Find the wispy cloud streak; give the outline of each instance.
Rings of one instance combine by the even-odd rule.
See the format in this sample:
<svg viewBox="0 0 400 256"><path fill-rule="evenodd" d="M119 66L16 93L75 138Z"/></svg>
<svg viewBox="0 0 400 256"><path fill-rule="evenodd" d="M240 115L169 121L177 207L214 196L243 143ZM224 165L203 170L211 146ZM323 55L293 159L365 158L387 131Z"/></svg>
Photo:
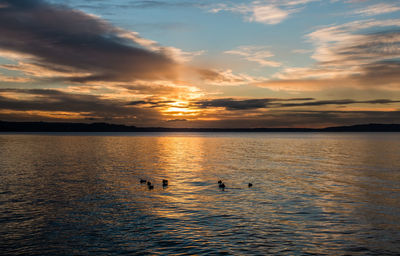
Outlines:
<svg viewBox="0 0 400 256"><path fill-rule="evenodd" d="M395 4L387 3L379 3L377 4L371 5L357 10L352 13L357 14L359 14L365 16L373 16L390 13L400 11L400 6Z"/></svg>
<svg viewBox="0 0 400 256"><path fill-rule="evenodd" d="M269 58L274 56L274 54L269 51L268 47L262 46L254 46L251 45L247 46L241 46L235 49L223 52L226 54L236 55L240 56L249 61L258 63L259 65L264 66L277 67L281 66L281 63L276 61L270 60Z"/></svg>
<svg viewBox="0 0 400 256"><path fill-rule="evenodd" d="M297 1L293 0L285 0L281 1L271 0L265 0L263 1L253 1L249 3L237 4L219 4L210 9L210 12L214 13L218 13L224 11L240 14L244 16L246 21L252 22L256 22L265 24L272 25L280 23L289 17L293 13L299 11L299 6L303 6L308 3L316 0L301 0Z"/></svg>

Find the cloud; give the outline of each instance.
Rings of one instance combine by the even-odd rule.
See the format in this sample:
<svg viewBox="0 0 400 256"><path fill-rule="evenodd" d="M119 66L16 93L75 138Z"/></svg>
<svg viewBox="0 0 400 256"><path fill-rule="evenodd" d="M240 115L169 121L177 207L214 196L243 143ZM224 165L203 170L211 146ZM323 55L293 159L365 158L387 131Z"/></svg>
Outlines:
<svg viewBox="0 0 400 256"><path fill-rule="evenodd" d="M0 82L4 82L19 83L23 83L31 81L30 79L24 77L12 76L7 76L0 73Z"/></svg>
<svg viewBox="0 0 400 256"><path fill-rule="evenodd" d="M139 79L149 80L160 79L173 79L177 77L178 61L180 55L187 60L191 55L178 49L159 46L156 42L142 38L137 33L124 30L114 26L98 17L61 5L50 4L42 0L35 1L23 0L19 1L1 0L0 17L0 51L15 53L16 56L21 55L30 56L30 58L21 60L24 64L38 67L51 71L65 70L69 72L84 73L76 77L76 81L82 82L94 80L101 81L129 81ZM193 53L197 55L201 53Z"/></svg>
<svg viewBox="0 0 400 256"><path fill-rule="evenodd" d="M338 77L345 75L349 78L350 82L355 82L360 85L370 86L372 77L376 83L372 86L385 88L400 89L400 85L393 84L400 80L400 73L398 72L400 65L399 59L400 57L400 19L394 20L377 21L373 20L353 22L342 25L324 28L318 30L308 35L310 39L316 45L316 49L312 57L319 62L316 67L322 75L324 69L326 74L336 72ZM370 28L374 28L376 32L364 33L358 32Z"/></svg>
<svg viewBox="0 0 400 256"><path fill-rule="evenodd" d="M268 99L256 99L240 100L236 100L231 98L228 98L224 99L216 99L196 102L196 103L200 108L217 107L221 107L230 110L242 110L253 109L266 108L268 104L271 101Z"/></svg>
<svg viewBox="0 0 400 256"><path fill-rule="evenodd" d="M342 125L350 125L368 123L400 123L400 111L346 111L324 110L293 110L289 111L283 110L270 110L263 112L249 112L243 113L243 110L236 113L234 111L221 113L217 112L212 115L209 115L208 119L191 120L185 123L186 126L201 127L229 128L268 127L272 128L279 127L307 127L312 128Z"/></svg>
<svg viewBox="0 0 400 256"><path fill-rule="evenodd" d="M87 119L112 120L118 122L130 123L135 122L142 124L148 123L152 120L161 120L162 116L156 111L151 109L139 108L132 106L128 106L125 101L121 101L116 99L106 99L101 96L83 94L67 93L59 90L47 89L0 89L0 104L1 114L12 120L17 120L21 118L35 119L42 120L47 118L52 119L72 119L83 120Z"/></svg>
<svg viewBox="0 0 400 256"><path fill-rule="evenodd" d="M218 13L222 11L226 11L234 13L238 13L243 15L247 21L251 22L255 22L272 25L280 23L284 20L288 18L290 14L298 11L298 7L307 4L316 0L285 0L281 1L269 0L265 0L263 1L252 1L251 3L237 4L219 4L210 9L210 12L214 13Z"/></svg>
<svg viewBox="0 0 400 256"><path fill-rule="evenodd" d="M379 3L377 4L371 5L364 8L359 9L353 12L354 14L358 14L366 16L373 16L378 15L395 12L400 11L400 6L394 4L386 3Z"/></svg>
<svg viewBox="0 0 400 256"><path fill-rule="evenodd" d="M245 74L241 73L237 74L233 73L233 71L229 69L227 70L222 70L202 69L199 68L195 70L202 80L209 84L213 85L222 86L236 86L246 84L252 84L262 82L268 80L263 77L255 77Z"/></svg>
<svg viewBox="0 0 400 256"><path fill-rule="evenodd" d="M252 15L247 19L251 22L257 22L267 24L277 24L281 22L288 17L288 15L292 12L294 11L290 10L285 10L281 9L276 6L272 5L264 5L260 6L257 6L253 7L252 11Z"/></svg>
<svg viewBox="0 0 400 256"><path fill-rule="evenodd" d="M114 90L118 88L124 89L125 93L149 97L155 96L162 97L167 97L172 99L183 98L196 98L202 96L203 92L198 88L194 86L188 85L184 83L182 84L178 84L168 81L150 81L152 82L144 81L136 81L135 83L119 84L112 85L110 88Z"/></svg>
<svg viewBox="0 0 400 256"><path fill-rule="evenodd" d="M268 49L268 47L262 46L253 46L249 45L251 46L241 46L237 48L232 50L226 51L224 53L233 55L237 55L240 56L249 61L255 62L263 66L277 67L281 66L281 63L276 61L269 60L269 58L275 56Z"/></svg>
<svg viewBox="0 0 400 256"><path fill-rule="evenodd" d="M312 57L316 62L313 66L307 67L286 67L278 73L274 75L275 80L267 81L257 84L262 87L267 87L274 90L292 90L297 91L322 90L328 88L341 87L356 88L360 89L371 88L383 90L400 90L400 74L399 70L400 66L400 19L382 20L371 20L358 21L337 25L320 28L313 32L307 35L308 40L314 44L315 48Z"/></svg>
<svg viewBox="0 0 400 256"><path fill-rule="evenodd" d="M133 101L128 103L127 105L131 105L135 106L137 105L151 107L149 108L162 107L169 106L169 104L174 103L176 102L173 100L163 100L152 97L149 98L145 100Z"/></svg>
<svg viewBox="0 0 400 256"><path fill-rule="evenodd" d="M334 79L338 80L342 78L345 78L355 73L355 72L359 73L360 72L358 67L349 68L348 70L344 70L339 67L327 67L316 66L312 67L290 67L284 68L281 72L274 74L274 77L279 79L283 81L286 80L296 79L300 80L315 79Z"/></svg>
<svg viewBox="0 0 400 256"><path fill-rule="evenodd" d="M343 99L345 100L335 100L315 101L309 102L295 103L291 103L281 104L280 107L289 107L310 106L314 106L333 105L341 105L362 104L384 104L399 103L400 101L385 99L380 99L363 101L359 101L347 99Z"/></svg>
<svg viewBox="0 0 400 256"><path fill-rule="evenodd" d="M272 98L248 99L218 98L220 99L216 99L199 101L194 102L195 105L201 108L224 108L228 110L245 110L267 108L284 108L291 107L312 106L335 105L341 105L364 104L386 104L399 103L400 100L381 99L361 101L353 100L349 99L316 101L312 98L292 98L286 99Z"/></svg>
<svg viewBox="0 0 400 256"><path fill-rule="evenodd" d="M138 80L131 83L115 82L91 82L84 84L80 84L56 89L66 93L95 95L99 96L103 99L118 100L128 105L129 102L139 102L145 99L162 99L165 101L173 101L181 99L192 99L204 96L204 93L199 88L183 83L176 83L169 81L150 81ZM138 103L132 103L132 105L141 105Z"/></svg>
<svg viewBox="0 0 400 256"><path fill-rule="evenodd" d="M75 80L81 78L86 78L91 75L87 72L85 73L81 71L76 70L75 68L58 65L53 65L50 70L47 66L40 63L35 63L35 64L23 61L17 61L17 64L6 64L0 65L0 69L1 68L13 71L17 71L22 72L25 76L39 78L42 80L51 79L68 79Z"/></svg>
<svg viewBox="0 0 400 256"><path fill-rule="evenodd" d="M217 13L223 11L227 11L244 15L246 20L250 22L256 22L266 24L277 24L281 22L288 17L288 15L293 11L289 10L285 10L281 9L277 6L268 4L266 5L260 4L256 1L250 4L246 4L229 6L225 4L221 4L211 9L210 12Z"/></svg>
<svg viewBox="0 0 400 256"><path fill-rule="evenodd" d="M242 110L257 109L271 107L279 105L278 102L293 101L304 101L313 100L313 98L299 98L283 99L271 98L249 99L244 99L222 98L217 99L198 101L193 102L197 107L202 108L211 108L209 107L218 108L224 108L228 110Z"/></svg>
<svg viewBox="0 0 400 256"><path fill-rule="evenodd" d="M0 109L25 110L34 110L57 111L89 112L94 110L103 111L110 113L117 112L121 112L121 108L122 104L116 104L117 101L102 100L99 96L79 94L71 94L62 92L62 91L50 89L0 89L0 94L1 98L0 105Z"/></svg>
<svg viewBox="0 0 400 256"><path fill-rule="evenodd" d="M280 91L301 92L305 92L320 91L326 89L337 88L338 85L345 86L347 84L343 84L344 80L336 79L306 79L295 78L291 79L278 79L261 82L254 84L257 86L263 88L267 88L273 91Z"/></svg>
<svg viewBox="0 0 400 256"><path fill-rule="evenodd" d="M377 21L373 20L352 22L342 25L323 28L309 34L308 37L315 45L316 49L312 57L323 65L334 66L332 65L343 66L367 64L379 61L398 58L400 55L400 49L399 45L400 39L400 33L398 28L396 29L392 27L400 27L400 19L395 20ZM357 31L369 29L370 28L379 28L382 30L372 33L362 33Z"/></svg>
<svg viewBox="0 0 400 256"><path fill-rule="evenodd" d="M171 119L167 120L167 122L185 122L189 120L186 119Z"/></svg>
<svg viewBox="0 0 400 256"><path fill-rule="evenodd" d="M400 61L383 61L379 62L373 63L363 66L363 74L360 76L353 76L352 78L356 80L358 83L363 85L367 87L380 88L386 90L400 90Z"/></svg>

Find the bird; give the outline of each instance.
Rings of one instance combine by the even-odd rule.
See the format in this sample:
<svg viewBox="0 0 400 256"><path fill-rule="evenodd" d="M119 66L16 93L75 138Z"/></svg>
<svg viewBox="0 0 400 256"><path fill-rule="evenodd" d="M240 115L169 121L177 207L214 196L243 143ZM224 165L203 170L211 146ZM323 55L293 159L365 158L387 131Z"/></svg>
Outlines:
<svg viewBox="0 0 400 256"><path fill-rule="evenodd" d="M225 188L225 184L221 182L219 185L219 188L224 189Z"/></svg>
<svg viewBox="0 0 400 256"><path fill-rule="evenodd" d="M152 183L149 181L147 181L147 185L150 186Z"/></svg>
<svg viewBox="0 0 400 256"><path fill-rule="evenodd" d="M142 184L146 183L146 180L142 179L140 179L140 183Z"/></svg>
<svg viewBox="0 0 400 256"><path fill-rule="evenodd" d="M254 185L252 183L248 183L248 187L252 187Z"/></svg>
<svg viewBox="0 0 400 256"><path fill-rule="evenodd" d="M219 179L218 184L222 184L222 180L220 180Z"/></svg>
<svg viewBox="0 0 400 256"><path fill-rule="evenodd" d="M162 181L162 185L164 186L168 186L168 180L164 179Z"/></svg>
<svg viewBox="0 0 400 256"><path fill-rule="evenodd" d="M150 190L154 189L154 186L152 185L148 185L148 189Z"/></svg>

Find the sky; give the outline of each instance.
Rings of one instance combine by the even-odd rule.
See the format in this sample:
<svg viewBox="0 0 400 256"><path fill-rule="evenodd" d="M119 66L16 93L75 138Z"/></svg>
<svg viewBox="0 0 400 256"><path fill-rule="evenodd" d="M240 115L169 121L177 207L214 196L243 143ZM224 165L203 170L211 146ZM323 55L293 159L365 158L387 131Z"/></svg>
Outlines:
<svg viewBox="0 0 400 256"><path fill-rule="evenodd" d="M144 0L0 0L0 121L102 122L141 126L242 128L265 127L308 127L313 128L370 123L400 123L400 1L350 0L260 0L253 1L231 0Z"/></svg>

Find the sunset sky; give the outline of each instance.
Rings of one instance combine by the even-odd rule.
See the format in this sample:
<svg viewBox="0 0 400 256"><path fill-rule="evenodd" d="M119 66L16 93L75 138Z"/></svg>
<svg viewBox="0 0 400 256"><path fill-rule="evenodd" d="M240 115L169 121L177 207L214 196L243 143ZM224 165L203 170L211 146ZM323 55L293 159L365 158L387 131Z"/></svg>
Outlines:
<svg viewBox="0 0 400 256"><path fill-rule="evenodd" d="M187 127L320 127L369 123L400 123L400 1L350 0L262 0L257 1L191 0L81 0L0 0L0 120L9 121L103 122L142 126Z"/></svg>

